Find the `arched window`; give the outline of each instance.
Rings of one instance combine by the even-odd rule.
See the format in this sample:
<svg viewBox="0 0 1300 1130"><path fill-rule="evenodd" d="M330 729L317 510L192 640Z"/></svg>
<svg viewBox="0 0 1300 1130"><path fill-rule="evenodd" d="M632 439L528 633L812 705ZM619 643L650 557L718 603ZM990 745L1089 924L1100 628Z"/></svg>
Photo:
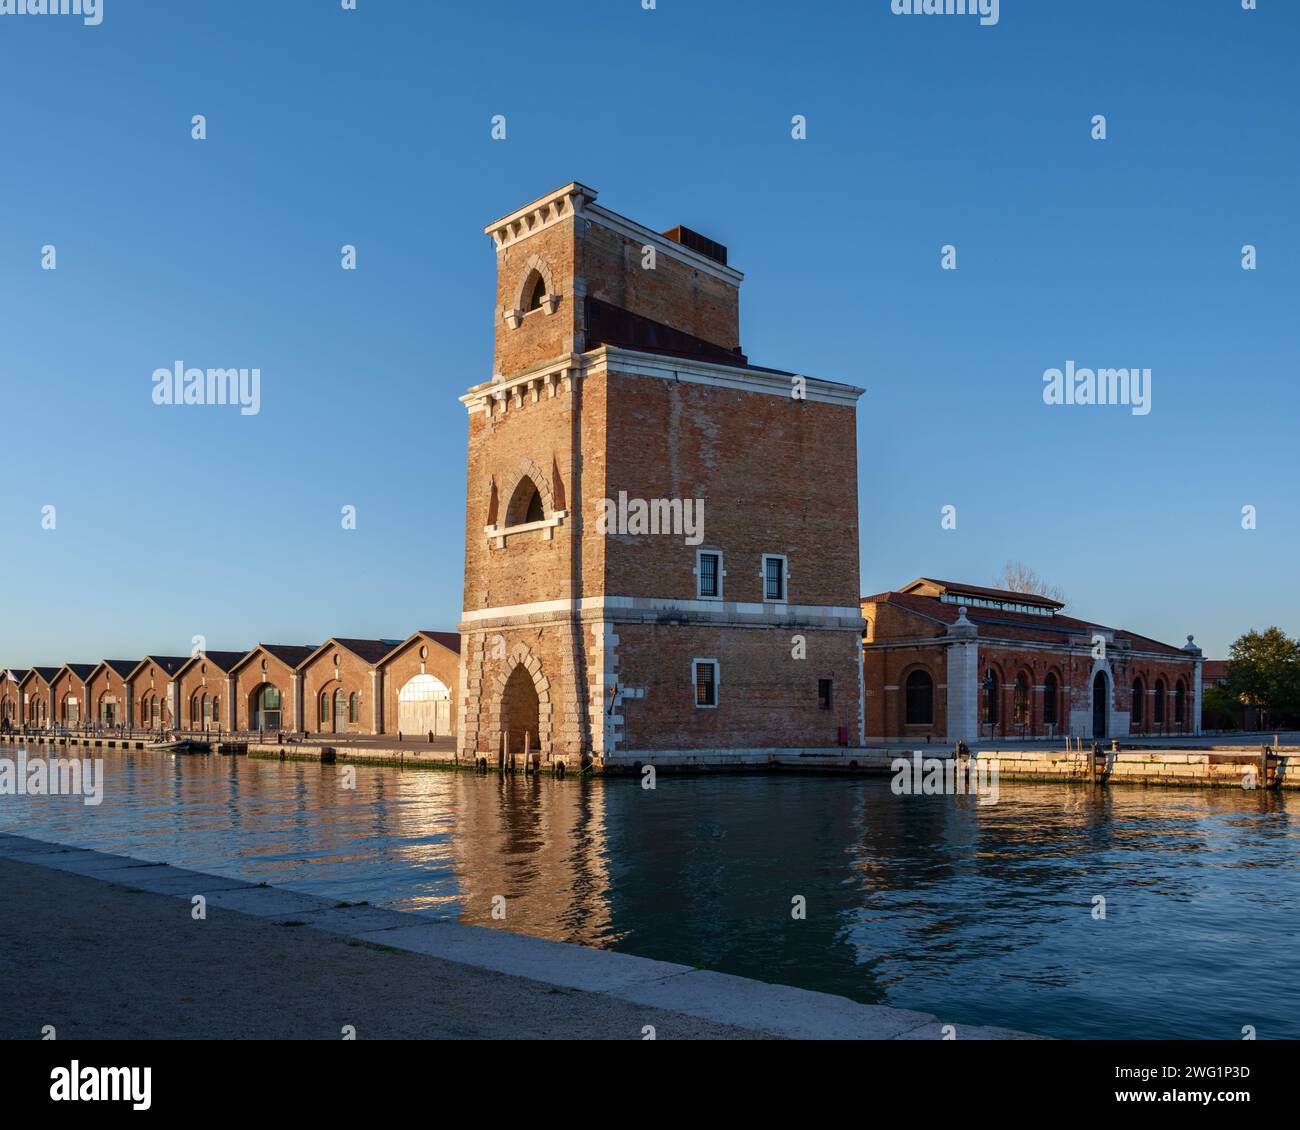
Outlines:
<svg viewBox="0 0 1300 1130"><path fill-rule="evenodd" d="M998 680L993 668L988 668L985 673L982 685L983 709L983 720L986 724L997 725L999 718L998 701L999 693Z"/></svg>
<svg viewBox="0 0 1300 1130"><path fill-rule="evenodd" d="M1139 677L1132 682L1132 689L1131 725L1142 727L1145 720L1145 689L1142 681Z"/></svg>
<svg viewBox="0 0 1300 1130"><path fill-rule="evenodd" d="M253 711L252 728L259 730L279 730L282 722L281 694L279 689L269 684L263 684L255 694L253 700Z"/></svg>
<svg viewBox="0 0 1300 1130"><path fill-rule="evenodd" d="M1043 710L1043 720L1045 724L1057 724L1057 718L1058 680L1054 673L1049 673L1046 677L1044 683Z"/></svg>
<svg viewBox="0 0 1300 1130"><path fill-rule="evenodd" d="M210 697L205 693L202 699L202 720L205 728L211 724L212 720L212 702Z"/></svg>
<svg viewBox="0 0 1300 1130"><path fill-rule="evenodd" d="M161 719L160 702L155 694L150 701L150 717L152 726L156 728L160 725Z"/></svg>
<svg viewBox="0 0 1300 1130"><path fill-rule="evenodd" d="M327 725L331 720L331 695L327 692L322 692L319 699L318 716L319 722L321 726Z"/></svg>
<svg viewBox="0 0 1300 1130"><path fill-rule="evenodd" d="M196 728L199 724L201 719L200 709L201 711L200 701L197 692L191 697L190 704L190 709L189 713L191 726Z"/></svg>
<svg viewBox="0 0 1300 1130"><path fill-rule="evenodd" d="M526 312L541 308L547 292L546 283L540 272L535 272L528 288L528 296L525 307Z"/></svg>
<svg viewBox="0 0 1300 1130"><path fill-rule="evenodd" d="M348 721L351 723L359 723L359 695L354 691L350 696L348 702Z"/></svg>
<svg viewBox="0 0 1300 1130"><path fill-rule="evenodd" d="M532 479L526 476L520 480L508 505L505 523L507 527L544 521L546 517L543 498L539 489Z"/></svg>
<svg viewBox="0 0 1300 1130"><path fill-rule="evenodd" d="M1030 721L1030 686L1028 676L1022 672L1017 675L1014 692L1013 708L1013 718L1016 725L1028 725Z"/></svg>
<svg viewBox="0 0 1300 1130"><path fill-rule="evenodd" d="M220 728L220 696L212 696L211 715L212 721Z"/></svg>
<svg viewBox="0 0 1300 1130"><path fill-rule="evenodd" d="M1153 706L1153 723L1157 726L1163 726L1165 719L1165 698L1166 692L1164 679L1157 679L1155 686L1155 692Z"/></svg>
<svg viewBox="0 0 1300 1130"><path fill-rule="evenodd" d="M915 670L907 677L905 688L905 720L907 725L930 725L933 721L933 681L929 673L923 670Z"/></svg>
<svg viewBox="0 0 1300 1130"><path fill-rule="evenodd" d="M1176 724L1181 725L1185 722L1186 714L1186 695L1185 686L1181 680L1176 684L1175 697L1175 704L1174 719Z"/></svg>

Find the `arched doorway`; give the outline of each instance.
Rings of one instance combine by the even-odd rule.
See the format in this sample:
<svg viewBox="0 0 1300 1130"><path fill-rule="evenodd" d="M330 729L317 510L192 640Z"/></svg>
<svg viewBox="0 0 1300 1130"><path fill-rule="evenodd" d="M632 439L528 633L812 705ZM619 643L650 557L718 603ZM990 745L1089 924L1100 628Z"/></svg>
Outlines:
<svg viewBox="0 0 1300 1130"><path fill-rule="evenodd" d="M1104 672L1098 671L1093 680L1093 740L1105 740L1107 736L1107 729L1109 694L1109 682Z"/></svg>
<svg viewBox="0 0 1300 1130"><path fill-rule="evenodd" d="M431 732L441 736L450 735L450 690L439 680L430 674L420 674L411 678L399 691L398 712L398 728L402 733L421 734Z"/></svg>
<svg viewBox="0 0 1300 1130"><path fill-rule="evenodd" d="M251 730L278 730L282 728L282 698L279 689L269 684L264 683L255 688L250 697Z"/></svg>
<svg viewBox="0 0 1300 1130"><path fill-rule="evenodd" d="M509 752L515 753L524 751L526 739L529 750L539 750L539 700L531 675L525 666L521 664L515 667L505 684L502 699L502 726L507 735L507 748Z"/></svg>
<svg viewBox="0 0 1300 1130"><path fill-rule="evenodd" d="M348 726L346 695L343 689L340 687L335 690L333 697L333 728L335 733L346 733Z"/></svg>

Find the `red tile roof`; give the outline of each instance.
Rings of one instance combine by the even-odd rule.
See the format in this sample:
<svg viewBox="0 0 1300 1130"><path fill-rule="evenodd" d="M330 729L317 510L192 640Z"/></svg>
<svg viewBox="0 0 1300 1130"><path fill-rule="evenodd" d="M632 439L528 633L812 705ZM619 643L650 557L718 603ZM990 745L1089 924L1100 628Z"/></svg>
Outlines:
<svg viewBox="0 0 1300 1130"><path fill-rule="evenodd" d="M980 639L1067 644L1073 636L1089 636L1098 631L1112 634L1116 640L1128 641L1135 650L1187 657L1188 653L1182 649L1130 632L1056 613L1049 616L998 609L968 608L967 619L978 627ZM958 619L958 605L942 601L938 596L919 596L911 593L888 592L862 598L863 602L888 603L949 625ZM958 592L973 592L975 587L953 585ZM1019 600L1021 593L1004 594ZM995 594L1001 590L984 590Z"/></svg>

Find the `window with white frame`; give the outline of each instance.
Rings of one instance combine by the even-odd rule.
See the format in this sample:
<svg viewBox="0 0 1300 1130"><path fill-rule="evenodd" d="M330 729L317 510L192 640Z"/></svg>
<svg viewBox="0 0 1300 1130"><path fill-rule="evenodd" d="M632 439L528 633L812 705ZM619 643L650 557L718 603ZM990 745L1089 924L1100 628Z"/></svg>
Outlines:
<svg viewBox="0 0 1300 1130"><path fill-rule="evenodd" d="M763 591L763 603L785 603L787 598L788 564L785 555L763 554L761 575Z"/></svg>
<svg viewBox="0 0 1300 1130"><path fill-rule="evenodd" d="M693 664L693 682L696 708L716 708L718 703L719 667L718 661L711 659L694 659Z"/></svg>
<svg viewBox="0 0 1300 1130"><path fill-rule="evenodd" d="M699 549L697 553L696 575L697 579L697 597L701 599L721 600L723 596L723 579L725 575L723 567L723 556L720 550L712 549Z"/></svg>

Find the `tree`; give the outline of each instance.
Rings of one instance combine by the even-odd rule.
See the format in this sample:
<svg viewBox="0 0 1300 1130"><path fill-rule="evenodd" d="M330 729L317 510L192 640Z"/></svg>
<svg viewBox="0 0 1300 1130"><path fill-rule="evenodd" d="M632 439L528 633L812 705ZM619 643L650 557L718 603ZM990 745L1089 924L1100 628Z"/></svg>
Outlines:
<svg viewBox="0 0 1300 1130"><path fill-rule="evenodd" d="M1216 684L1212 684L1204 687L1202 701L1202 723L1207 730L1243 729L1244 724L1244 709L1240 698L1233 695L1225 688Z"/></svg>
<svg viewBox="0 0 1300 1130"><path fill-rule="evenodd" d="M1019 561L1007 561L1002 574L993 578L993 587L1013 592L1044 596L1063 604L1067 603L1064 593L1059 587L1047 584L1035 571Z"/></svg>
<svg viewBox="0 0 1300 1130"><path fill-rule="evenodd" d="M1292 711L1300 707L1300 641L1291 639L1280 628L1273 626L1262 632L1252 630L1239 638L1231 645L1226 687L1230 694L1245 703L1259 707L1265 716L1262 721L1267 726L1269 717Z"/></svg>

